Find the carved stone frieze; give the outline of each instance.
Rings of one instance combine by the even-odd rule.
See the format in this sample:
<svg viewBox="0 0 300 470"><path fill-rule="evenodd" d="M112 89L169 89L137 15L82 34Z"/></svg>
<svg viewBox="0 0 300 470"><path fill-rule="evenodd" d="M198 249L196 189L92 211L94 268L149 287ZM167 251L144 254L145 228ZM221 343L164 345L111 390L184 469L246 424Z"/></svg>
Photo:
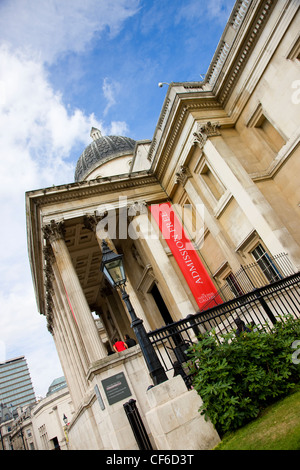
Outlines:
<svg viewBox="0 0 300 470"><path fill-rule="evenodd" d="M53 334L53 304L54 306L53 300L54 290L53 285L54 273L52 267L53 262L55 261L55 257L52 248L50 244L47 239L47 243L43 250L44 258L45 262L44 267L44 275L45 297L45 314L47 321L47 328L50 333ZM46 232L49 233L49 231Z"/></svg>
<svg viewBox="0 0 300 470"><path fill-rule="evenodd" d="M55 257L52 249L50 244L48 242L45 247L43 249L44 258L46 263L46 266L51 266L52 263L55 259Z"/></svg>
<svg viewBox="0 0 300 470"><path fill-rule="evenodd" d="M45 314L47 321L47 328L50 333L53 334L53 329L52 325L53 321L53 300L54 290L53 285L54 273L52 267L52 263L56 260L50 244L48 242L43 250L44 257L45 263L44 269L44 273L45 301Z"/></svg>
<svg viewBox="0 0 300 470"><path fill-rule="evenodd" d="M50 271L46 271L46 269L45 268L45 273L47 273L46 278L44 283L47 295L48 295L48 293L52 295L54 292L53 283L52 285L53 276L54 276L52 271L49 275L48 272Z"/></svg>

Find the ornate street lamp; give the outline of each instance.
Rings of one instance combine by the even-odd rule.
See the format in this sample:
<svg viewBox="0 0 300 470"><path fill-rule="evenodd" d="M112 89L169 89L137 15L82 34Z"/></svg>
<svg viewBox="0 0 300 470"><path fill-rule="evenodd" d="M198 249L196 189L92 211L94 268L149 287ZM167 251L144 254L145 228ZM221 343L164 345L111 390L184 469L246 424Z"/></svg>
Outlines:
<svg viewBox="0 0 300 470"><path fill-rule="evenodd" d="M113 288L119 288L122 295L122 298L128 310L132 322L131 326L136 336L153 382L155 386L167 380L168 380L165 372L161 364L145 330L142 320L137 317L128 295L125 289L126 277L123 262L123 255L114 253L108 246L104 239L102 242L102 260L100 268L108 281Z"/></svg>

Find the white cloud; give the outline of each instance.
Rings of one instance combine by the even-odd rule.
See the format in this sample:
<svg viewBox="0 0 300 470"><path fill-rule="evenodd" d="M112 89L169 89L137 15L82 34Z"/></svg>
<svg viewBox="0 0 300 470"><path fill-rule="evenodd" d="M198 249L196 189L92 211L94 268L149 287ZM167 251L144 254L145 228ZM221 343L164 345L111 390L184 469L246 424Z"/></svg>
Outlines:
<svg viewBox="0 0 300 470"><path fill-rule="evenodd" d="M28 51L43 62L51 63L57 59L59 55L70 51L75 52L82 52L88 47L95 35L102 33L107 27L112 36L116 35L122 27L124 20L136 13L140 0L115 0L111 2L104 0L66 0L62 1L48 0L7 0L0 3L0 27L2 39L17 48Z"/></svg>
<svg viewBox="0 0 300 470"><path fill-rule="evenodd" d="M52 338L46 327L45 319L38 314L32 285L27 252L25 210L25 191L73 181L74 165L68 158L74 145L80 145L83 149L89 140L89 133L92 126L101 128L102 124L92 115L87 116L80 110L69 112L63 103L62 98L49 84L45 70L40 63L24 54L13 52L3 45L0 49L0 77L3 92L0 108L0 191L2 225L0 236L1 251L0 256L0 340L2 353L6 355L6 359L24 354L28 361L34 385L38 394L45 394L50 383L57 375L61 375L61 369L56 356Z"/></svg>
<svg viewBox="0 0 300 470"><path fill-rule="evenodd" d="M184 3L184 4L176 13L176 21L178 22L183 19L189 21L195 19L203 23L205 23L212 20L223 23L227 20L231 12L233 4L232 0L216 0L209 2L201 2L201 3L197 0L189 0L189 1Z"/></svg>
<svg viewBox="0 0 300 470"><path fill-rule="evenodd" d="M89 133L92 126L97 127L105 134L109 131L114 134L125 134L128 128L125 122L112 122L104 126L93 114L87 115L81 110L68 107L60 93L53 89L46 71L46 63L52 63L67 52L81 52L91 45L92 39L108 28L111 35L116 35L127 18L136 12L139 0L115 0L111 3L104 0L70 1L58 2L54 0L5 0L0 3L0 28L1 32L0 61L0 193L2 224L0 232L0 303L0 361L24 354L27 359L36 393L44 396L52 380L61 374L61 368L57 358L52 338L46 327L46 319L38 314L30 272L27 250L25 208L25 191L74 181L74 162L70 158L74 149L83 149L90 141ZM113 106L117 85L107 82L106 95L108 106Z"/></svg>
<svg viewBox="0 0 300 470"><path fill-rule="evenodd" d="M0 302L2 314L1 321L1 333L0 344L2 347L0 361L4 361L24 354L27 360L33 384L36 394L45 396L48 388L52 380L57 377L63 375L61 367L56 357L56 353L53 338L47 330L45 318L37 313L30 276L27 276L22 269L18 272L22 277L14 287L4 292L3 288L0 294ZM15 271L18 266L14 264Z"/></svg>
<svg viewBox="0 0 300 470"><path fill-rule="evenodd" d="M107 77L103 80L103 84L102 88L103 94L107 102L107 104L104 110L103 115L105 116L110 108L114 105L116 104L116 96L120 90L121 89L120 84L114 81L110 81Z"/></svg>
<svg viewBox="0 0 300 470"><path fill-rule="evenodd" d="M1 46L0 51L0 78L3 90L0 108L0 189L1 213L3 224L0 233L0 243L2 247L0 255L0 339L2 354L6 355L5 359L24 354L28 361L34 385L38 394L45 394L50 383L57 375L61 375L61 369L55 354L55 350L52 338L46 328L45 319L38 314L33 289L28 260L26 238L25 203L25 191L73 180L74 163L70 162L68 157L74 145L79 144L84 148L89 137L90 128L94 125L101 128L101 123L96 121L94 115L86 116L80 109L69 113L63 103L60 95L54 91L48 81L45 70L41 64L24 54L12 52L9 47Z"/></svg>
<svg viewBox="0 0 300 470"><path fill-rule="evenodd" d="M105 131L102 122L98 122L93 114L87 115L80 109L71 110L66 107L61 96L50 84L45 67L45 62L53 62L62 54L69 51L79 52L85 49L95 34L99 33L109 24L110 34L116 34L126 18L134 13L138 2L134 0L117 0L113 3L97 0L56 2L40 0L11 0L0 3L0 25L2 41L0 48L0 195L3 225L0 234L1 251L0 256L0 341L2 360L20 355L26 355L37 394L45 394L51 381L61 373L61 368L56 356L53 340L46 328L45 318L38 315L30 272L27 251L25 211L25 191L73 181L74 164L69 157L73 148L84 148L90 141L89 133L92 125ZM109 106L114 105L114 94L118 89L107 83L105 91ZM112 122L109 126L112 133L121 133L127 129L126 122Z"/></svg>
<svg viewBox="0 0 300 470"><path fill-rule="evenodd" d="M122 121L112 121L110 127L110 135L128 135L128 127L126 122Z"/></svg>

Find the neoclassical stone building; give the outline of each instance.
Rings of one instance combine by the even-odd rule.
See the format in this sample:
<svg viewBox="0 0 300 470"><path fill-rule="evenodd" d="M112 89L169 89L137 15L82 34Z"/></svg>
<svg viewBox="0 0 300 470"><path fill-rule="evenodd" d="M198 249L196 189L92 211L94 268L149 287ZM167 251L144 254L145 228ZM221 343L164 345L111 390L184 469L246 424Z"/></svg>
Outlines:
<svg viewBox="0 0 300 470"><path fill-rule="evenodd" d="M170 83L152 140L137 141L121 136L102 136L100 131L92 128L90 144L78 159L74 182L26 193L27 222L29 255L39 312L47 317L48 327L54 339L76 412L69 427L70 446L76 449L136 449L137 445L123 409L125 400L135 399L154 449L191 449L210 448L218 442L218 435L197 413L200 399L193 390L187 390L180 376L173 378L172 370L167 373L168 380L147 391L152 382L140 346L110 355L115 337L133 336L130 317L118 290L111 287L100 270L103 238L116 253L122 253L127 277L126 289L137 316L142 320L146 331L151 331L205 308L211 298L218 299L217 292L227 283L235 295L240 294L233 275L243 266L257 262L268 282L276 272L273 261L283 253L294 271L300 268L300 190L299 185L300 163L299 137L300 117L299 71L300 67L299 4L298 0L237 0L204 80L200 82ZM167 239L165 230L172 227L177 219L194 251L195 258L189 257L187 246ZM120 392L121 399L111 397L107 383ZM179 412L182 406L185 411L183 418Z"/></svg>

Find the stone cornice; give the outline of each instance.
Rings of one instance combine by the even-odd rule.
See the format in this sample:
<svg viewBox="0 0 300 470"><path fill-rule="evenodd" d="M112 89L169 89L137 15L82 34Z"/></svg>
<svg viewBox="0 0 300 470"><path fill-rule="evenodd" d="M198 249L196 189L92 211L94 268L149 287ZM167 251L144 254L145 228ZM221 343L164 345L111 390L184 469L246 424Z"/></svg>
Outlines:
<svg viewBox="0 0 300 470"><path fill-rule="evenodd" d="M184 99L181 104L176 117L175 116L172 132L169 132L169 137L165 143L164 141L164 147L159 149L160 142L156 142L157 148L152 150L155 151L160 155L164 155L160 159L158 167L156 173L159 180L160 180L164 172L166 165L182 129L183 125L190 113L205 109L210 110L222 110L222 106L214 99L212 97L202 96L197 99L193 99L193 102L189 102Z"/></svg>
<svg viewBox="0 0 300 470"><path fill-rule="evenodd" d="M120 176L103 178L75 183L66 184L47 188L40 190L31 191L26 193L27 198L31 199L37 205L57 204L57 203L70 201L76 199L82 199L107 193L111 193L134 188L146 186L158 183L157 178L148 171L144 171Z"/></svg>
<svg viewBox="0 0 300 470"><path fill-rule="evenodd" d="M218 51L213 60L207 75L206 82L211 84L214 93L217 97L220 104L224 107L228 101L234 89L235 84L240 76L259 38L265 24L276 2L275 0L265 0L251 3L247 0L249 7L245 13L243 18L238 26L234 37L229 44L226 40L226 34L223 35L219 44ZM242 25L245 19L245 25L250 24L248 30L244 31ZM254 15L252 19L250 15Z"/></svg>
<svg viewBox="0 0 300 470"><path fill-rule="evenodd" d="M213 110L224 110L226 105L245 66L276 3L275 0L242 0L237 2L219 44L204 81L197 85L197 91L180 92L180 86L176 91L176 84L173 84L173 96L171 100L171 86L166 97L149 153L149 160L153 162L152 168L156 167L155 172L159 180L161 180L173 149L188 114L202 109ZM232 120L228 114L228 125L233 124ZM168 135L167 141L163 139L163 135ZM169 130L172 124L172 131Z"/></svg>

